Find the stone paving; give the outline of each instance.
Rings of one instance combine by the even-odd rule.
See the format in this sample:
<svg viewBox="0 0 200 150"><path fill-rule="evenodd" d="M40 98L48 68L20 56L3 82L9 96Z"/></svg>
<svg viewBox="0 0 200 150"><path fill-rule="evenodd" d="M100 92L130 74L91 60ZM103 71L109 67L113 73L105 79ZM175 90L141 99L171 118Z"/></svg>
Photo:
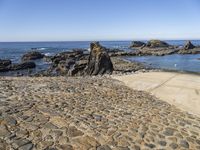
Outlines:
<svg viewBox="0 0 200 150"><path fill-rule="evenodd" d="M135 91L125 86L120 82L107 77L84 77L76 78L54 77L32 78L26 77L16 78L0 77L0 150L12 150L16 149L23 150L77 150L133 150L164 149L168 150L172 149L176 149L180 150L189 149L193 150L200 149L200 118L182 111L144 92Z"/></svg>

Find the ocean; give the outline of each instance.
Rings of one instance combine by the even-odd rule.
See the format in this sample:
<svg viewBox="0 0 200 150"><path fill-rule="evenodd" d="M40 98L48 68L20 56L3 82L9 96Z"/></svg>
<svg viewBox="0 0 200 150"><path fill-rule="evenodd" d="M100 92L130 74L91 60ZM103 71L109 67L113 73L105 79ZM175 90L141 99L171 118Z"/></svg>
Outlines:
<svg viewBox="0 0 200 150"><path fill-rule="evenodd" d="M21 61L20 60L21 56L32 49L36 49L46 55L54 55L57 53L64 51L68 51L74 49L89 49L89 47L90 41L79 41L75 42L0 42L0 59L11 59L13 63L17 63ZM200 72L200 60L197 60L197 58L200 58L200 55L170 55L162 57L156 56L135 57L131 57L125 58L131 61L138 61L146 64L156 68L175 70L183 71L187 71ZM101 41L100 43L104 46L110 48L116 48L125 50L129 50L128 46L129 47L131 43L131 41ZM185 40L169 40L168 43L174 45L183 46L185 42ZM47 67L49 63L41 61L37 61L37 65L41 68ZM195 40L191 42L195 45L200 45L200 40Z"/></svg>

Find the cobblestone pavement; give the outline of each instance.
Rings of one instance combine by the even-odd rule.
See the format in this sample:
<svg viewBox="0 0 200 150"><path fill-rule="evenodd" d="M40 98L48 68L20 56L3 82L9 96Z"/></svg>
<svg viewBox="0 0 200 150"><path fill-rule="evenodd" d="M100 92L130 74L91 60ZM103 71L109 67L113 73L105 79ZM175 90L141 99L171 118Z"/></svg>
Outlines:
<svg viewBox="0 0 200 150"><path fill-rule="evenodd" d="M134 91L123 85L118 81L107 78L98 77L72 78L59 77L49 78L30 78L26 77L18 78L2 78L0 80L0 150L14 149L25 150L43 150L96 150L133 150L164 149L168 150L173 149L189 149L193 150L200 149L200 118L182 111L164 102L159 100L145 92Z"/></svg>

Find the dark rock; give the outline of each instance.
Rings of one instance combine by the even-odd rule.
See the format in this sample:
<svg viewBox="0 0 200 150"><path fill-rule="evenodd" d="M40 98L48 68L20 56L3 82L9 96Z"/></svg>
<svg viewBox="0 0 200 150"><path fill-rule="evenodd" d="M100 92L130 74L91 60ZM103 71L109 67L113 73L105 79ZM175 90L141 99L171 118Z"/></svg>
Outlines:
<svg viewBox="0 0 200 150"><path fill-rule="evenodd" d="M29 52L23 55L21 59L23 60L21 61L27 61L32 60L41 59L46 55L44 55L41 53L36 51L32 51L30 52Z"/></svg>
<svg viewBox="0 0 200 150"><path fill-rule="evenodd" d="M146 47L153 48L165 47L169 47L170 45L167 43L163 41L157 40L152 40L148 41L148 43L146 45Z"/></svg>
<svg viewBox="0 0 200 150"><path fill-rule="evenodd" d="M68 73L69 70L71 66L73 66L75 64L75 60L74 59L70 59L65 61L60 61L57 67L57 70L63 73Z"/></svg>
<svg viewBox="0 0 200 150"><path fill-rule="evenodd" d="M149 144L145 143L145 147L146 146L152 149L156 147L154 144Z"/></svg>
<svg viewBox="0 0 200 150"><path fill-rule="evenodd" d="M166 146L168 144L164 141L159 141L158 143L162 146Z"/></svg>
<svg viewBox="0 0 200 150"><path fill-rule="evenodd" d="M171 143L169 146L173 149L177 149L178 147L179 146L175 143Z"/></svg>
<svg viewBox="0 0 200 150"><path fill-rule="evenodd" d="M131 44L130 48L141 47L147 45L143 42L139 41L133 41Z"/></svg>
<svg viewBox="0 0 200 150"><path fill-rule="evenodd" d="M13 70L18 70L31 69L36 67L36 64L33 62L22 62L24 63L16 64L12 64L10 70L15 71Z"/></svg>
<svg viewBox="0 0 200 150"><path fill-rule="evenodd" d="M5 72L10 70L10 65L12 64L11 60L1 60L0 58L0 72Z"/></svg>
<svg viewBox="0 0 200 150"><path fill-rule="evenodd" d="M86 70L86 74L89 75L98 75L98 74L102 75L106 73L111 74L113 71L113 65L109 56L107 52L106 48L100 45L99 42L94 42L90 44L90 50L91 50L87 66Z"/></svg>
<svg viewBox="0 0 200 150"><path fill-rule="evenodd" d="M84 57L83 51L76 51L68 52L70 51L66 52L63 52L58 54L51 58L54 65L58 65L61 61L65 61L71 59L75 59L73 60L80 59L83 55Z"/></svg>
<svg viewBox="0 0 200 150"><path fill-rule="evenodd" d="M12 61L11 63L11 60L1 60L0 58L0 67L6 67L10 65L11 65Z"/></svg>
<svg viewBox="0 0 200 150"><path fill-rule="evenodd" d="M83 75L84 75L84 71L87 65L87 64L88 63L83 60L79 60L81 61L77 61L69 70L68 75L71 76L80 75L78 76Z"/></svg>
<svg viewBox="0 0 200 150"><path fill-rule="evenodd" d="M184 46L184 49L187 50L195 48L195 46L190 42L192 41L187 41Z"/></svg>

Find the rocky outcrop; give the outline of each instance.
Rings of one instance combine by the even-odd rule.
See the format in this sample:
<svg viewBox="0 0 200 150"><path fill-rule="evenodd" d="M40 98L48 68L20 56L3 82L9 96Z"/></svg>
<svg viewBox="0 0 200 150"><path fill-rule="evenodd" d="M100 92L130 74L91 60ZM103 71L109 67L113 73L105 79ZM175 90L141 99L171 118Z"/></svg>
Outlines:
<svg viewBox="0 0 200 150"><path fill-rule="evenodd" d="M146 45L146 47L153 48L159 48L163 47L167 47L171 46L167 43L163 41L157 40L152 40L148 41L148 43Z"/></svg>
<svg viewBox="0 0 200 150"><path fill-rule="evenodd" d="M45 55L37 51L33 51L29 52L23 55L21 59L23 61L27 61L39 59L42 59Z"/></svg>
<svg viewBox="0 0 200 150"><path fill-rule="evenodd" d="M1 60L0 58L0 67L6 67L10 65L11 65L12 61L11 63L11 60L7 59L5 60Z"/></svg>
<svg viewBox="0 0 200 150"><path fill-rule="evenodd" d="M11 60L1 60L0 58L0 72L2 72L9 71L10 67L11 63L12 64Z"/></svg>
<svg viewBox="0 0 200 150"><path fill-rule="evenodd" d="M133 41L131 44L130 48L132 48L141 47L146 45L146 43L139 41Z"/></svg>
<svg viewBox="0 0 200 150"><path fill-rule="evenodd" d="M190 42L192 41L187 41L184 46L184 49L187 50L195 48L195 46Z"/></svg>
<svg viewBox="0 0 200 150"><path fill-rule="evenodd" d="M192 41L187 41L184 46L183 48L178 51L178 54L200 54L200 47L196 46L195 46L190 42Z"/></svg>
<svg viewBox="0 0 200 150"><path fill-rule="evenodd" d="M113 65L109 56L107 52L106 48L100 45L99 42L94 42L90 44L90 54L88 62L86 69L86 71L85 71L87 75L102 75L106 73L111 74L113 71Z"/></svg>
<svg viewBox="0 0 200 150"><path fill-rule="evenodd" d="M33 62L22 62L24 63L17 64L13 64L10 66L10 70L13 71L18 70L31 69L36 67L36 64Z"/></svg>
<svg viewBox="0 0 200 150"><path fill-rule="evenodd" d="M62 52L52 57L51 60L52 61L54 65L58 65L60 62L63 63L63 61L69 60L73 59L74 60L80 59L83 55L84 57L83 51L73 51L71 52Z"/></svg>

